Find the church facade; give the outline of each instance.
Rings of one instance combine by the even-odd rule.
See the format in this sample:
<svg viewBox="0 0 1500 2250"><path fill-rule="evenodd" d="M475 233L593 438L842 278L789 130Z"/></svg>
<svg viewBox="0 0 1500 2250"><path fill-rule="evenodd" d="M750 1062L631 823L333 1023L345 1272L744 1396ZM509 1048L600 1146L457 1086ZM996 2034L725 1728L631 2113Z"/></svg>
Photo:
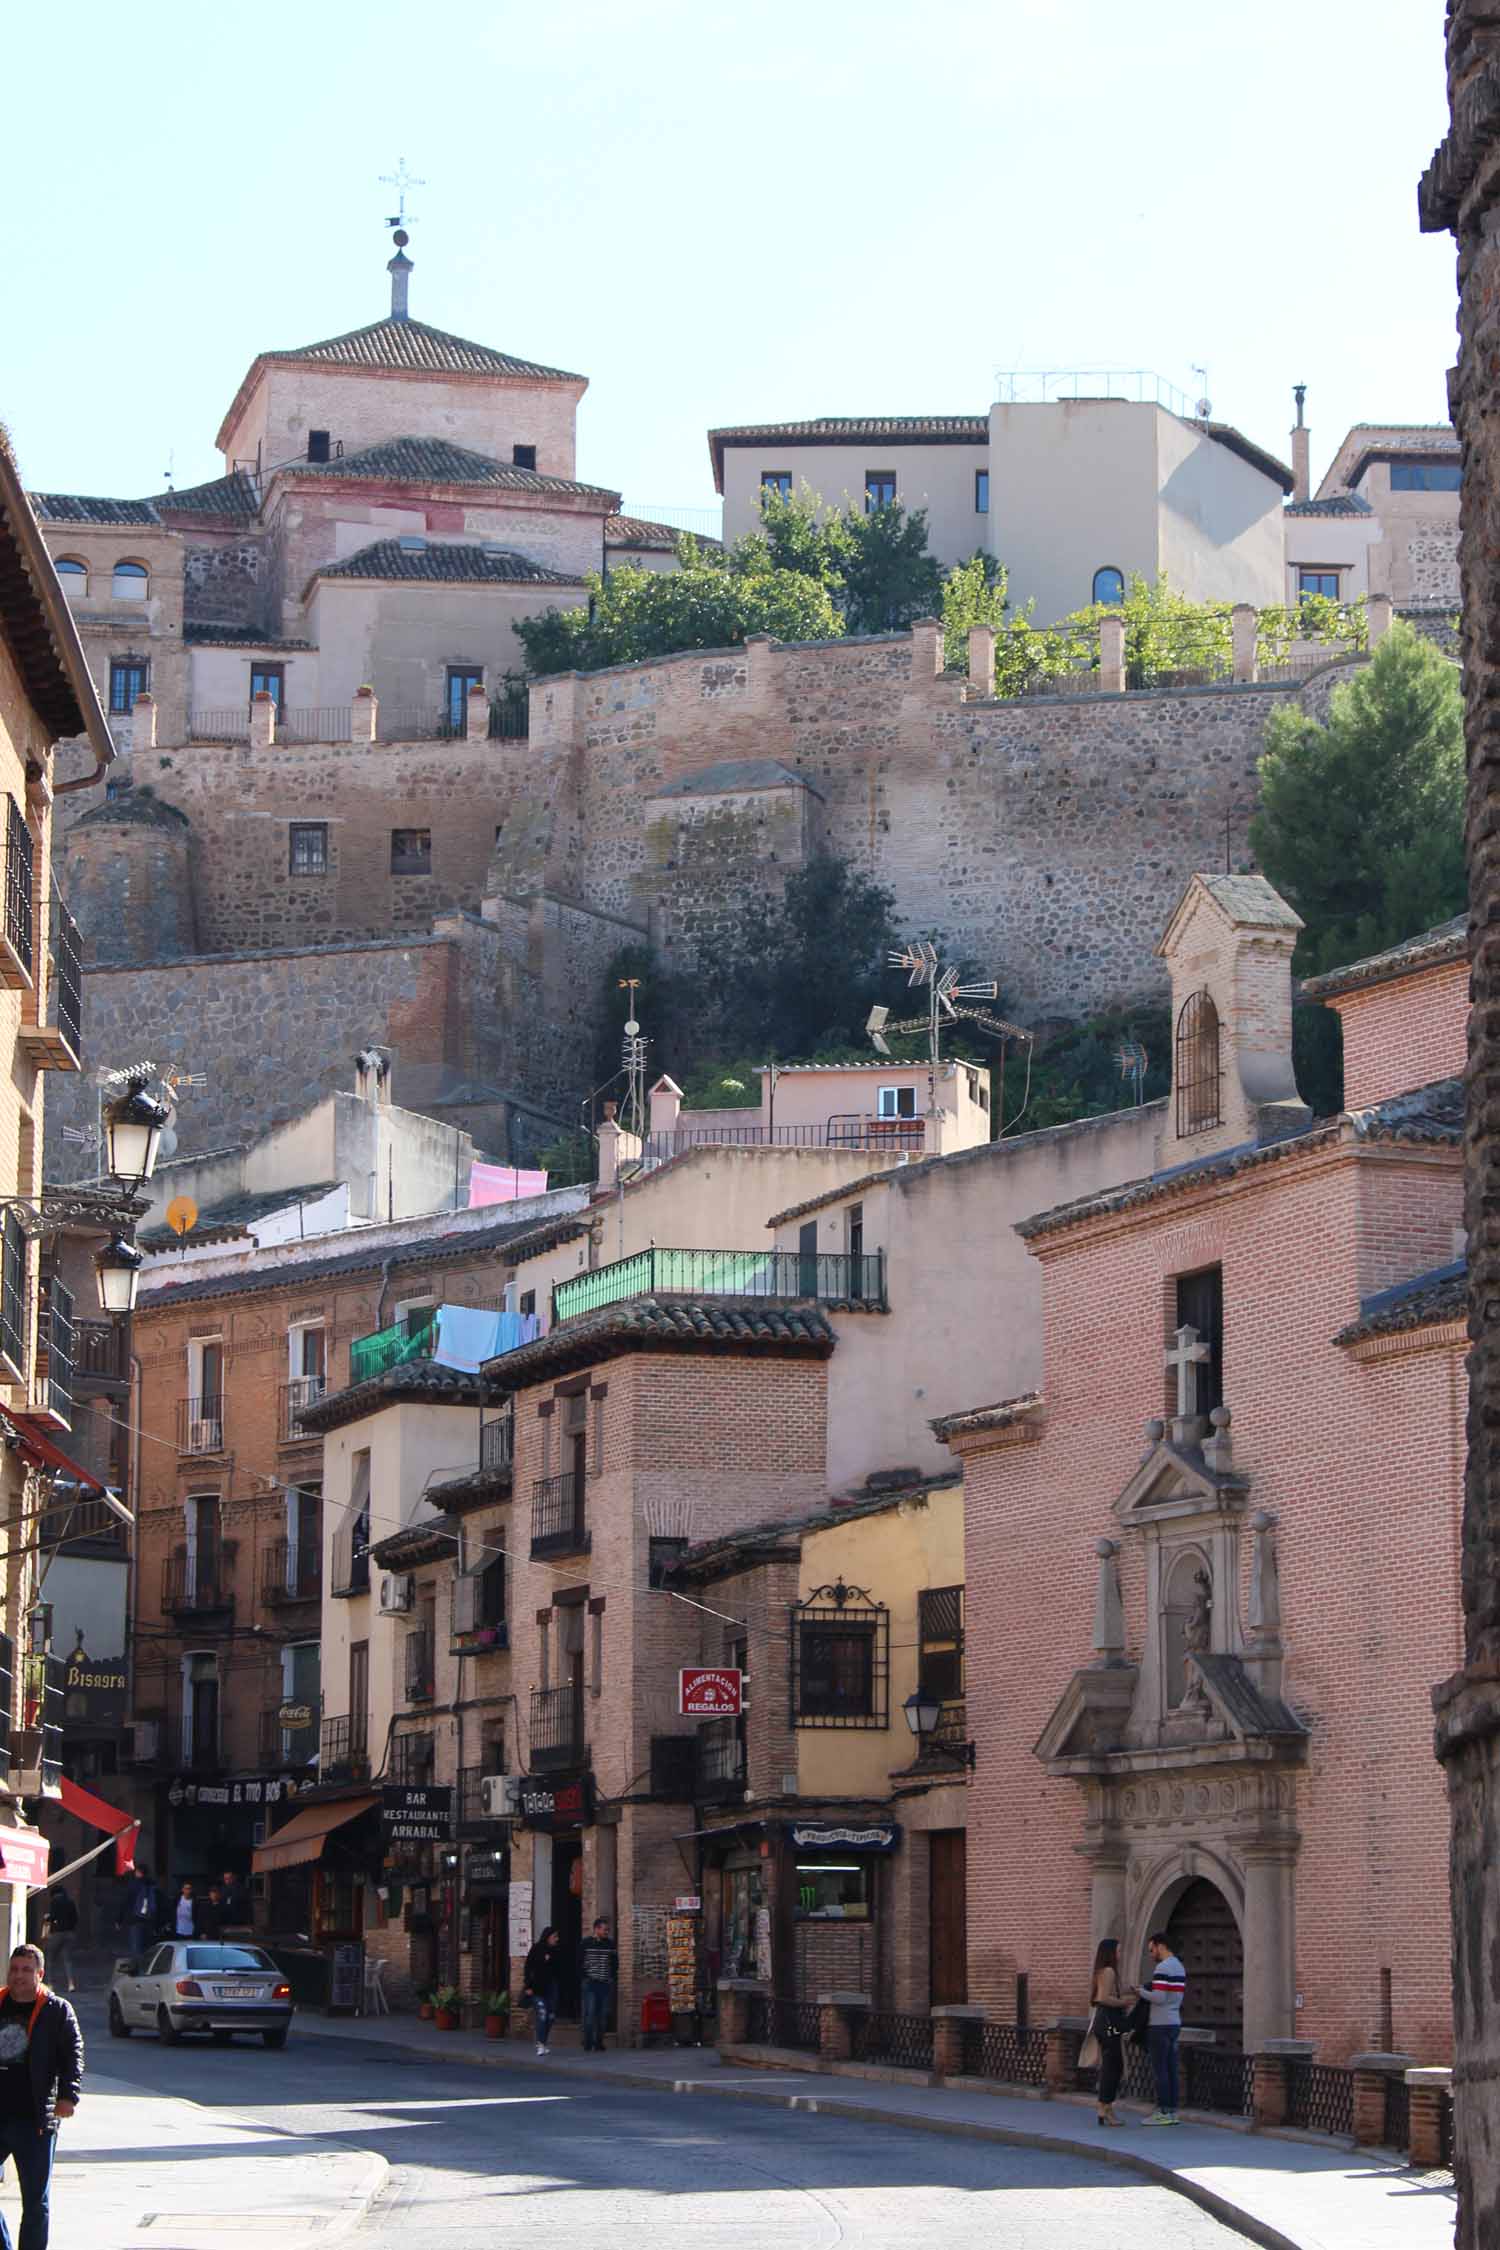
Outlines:
<svg viewBox="0 0 1500 2250"><path fill-rule="evenodd" d="M1196 877L1163 940L1176 1024L1173 1093L1151 1176L1025 1220L1019 1230L1043 1270L1045 1371L1039 1392L948 1418L939 1429L964 1465L969 1631L988 1661L970 1666L969 1716L978 1754L970 1801L969 1993L1005 2015L1024 1976L1034 2009L1076 2014L1096 1941L1115 1935L1134 1979L1150 1932L1165 1927L1189 1969L1185 2022L1234 2051L1273 2039L1307 2041L1322 2061L1376 2049L1441 2060L1451 2047L1444 1789L1431 1761L1429 1683L1455 1668L1462 1639L1458 1576L1466 1379L1460 1223L1462 1018L1450 1005L1451 933L1342 973L1325 996L1372 1038L1381 1008L1448 1024L1447 1052L1384 1040L1384 1054L1416 1051L1422 1075L1335 1119L1312 1122L1291 1089L1288 983L1297 919L1260 877Z"/></svg>

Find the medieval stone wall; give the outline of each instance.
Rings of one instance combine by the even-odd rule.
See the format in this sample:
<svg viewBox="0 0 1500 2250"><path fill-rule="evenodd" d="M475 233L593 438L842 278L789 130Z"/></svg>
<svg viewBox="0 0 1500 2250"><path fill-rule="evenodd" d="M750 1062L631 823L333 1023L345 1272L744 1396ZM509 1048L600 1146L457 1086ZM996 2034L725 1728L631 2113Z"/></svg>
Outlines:
<svg viewBox="0 0 1500 2250"><path fill-rule="evenodd" d="M184 614L188 623L265 627L263 581L265 573L264 543L259 537L247 537L221 545L184 544Z"/></svg>

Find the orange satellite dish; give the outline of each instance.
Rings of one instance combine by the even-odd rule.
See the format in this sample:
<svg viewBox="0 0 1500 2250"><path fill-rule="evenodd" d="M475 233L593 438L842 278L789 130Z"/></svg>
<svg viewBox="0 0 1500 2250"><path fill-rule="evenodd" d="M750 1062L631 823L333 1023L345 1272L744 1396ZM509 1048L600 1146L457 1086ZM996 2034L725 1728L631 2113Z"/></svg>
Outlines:
<svg viewBox="0 0 1500 2250"><path fill-rule="evenodd" d="M182 1238L195 1225L198 1215L198 1205L186 1195L175 1198L167 1207L165 1215L168 1226Z"/></svg>

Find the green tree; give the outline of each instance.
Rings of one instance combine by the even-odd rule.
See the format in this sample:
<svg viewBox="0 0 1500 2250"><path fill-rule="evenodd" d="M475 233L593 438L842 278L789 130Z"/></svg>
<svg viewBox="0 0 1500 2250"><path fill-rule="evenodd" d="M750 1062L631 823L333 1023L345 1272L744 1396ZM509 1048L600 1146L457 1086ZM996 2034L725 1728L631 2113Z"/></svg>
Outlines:
<svg viewBox="0 0 1500 2250"><path fill-rule="evenodd" d="M1397 622L1359 675L1334 689L1326 723L1290 706L1272 713L1260 766L1261 806L1250 826L1251 845L1265 874L1298 910L1306 924L1294 961L1302 975L1326 970L1390 946L1461 911L1466 896L1463 856L1464 750L1458 668L1411 628Z"/></svg>
<svg viewBox="0 0 1500 2250"><path fill-rule="evenodd" d="M607 580L591 575L588 609L554 610L518 622L516 629L526 654L528 669L536 675L646 661L682 650L735 647L757 632L785 640L804 641L835 638L845 629L824 585L797 572L763 569L751 573L696 562L675 572L656 573L630 568L612 571Z"/></svg>
<svg viewBox="0 0 1500 2250"><path fill-rule="evenodd" d="M886 994L886 954L899 942L892 893L830 855L819 856L789 878L780 905L745 927L740 946L729 950L704 972L703 986L716 1028L718 1052L731 1057L754 1052L761 1059L814 1059L834 1047L853 1045L868 1058L863 1026L871 1005Z"/></svg>
<svg viewBox="0 0 1500 2250"><path fill-rule="evenodd" d="M732 571L796 571L825 585L849 632L860 634L900 630L919 617L937 613L945 574L928 547L927 511L907 511L898 501L867 511L854 501L829 509L805 483L795 494L764 493L761 504L761 527L728 550L725 566Z"/></svg>

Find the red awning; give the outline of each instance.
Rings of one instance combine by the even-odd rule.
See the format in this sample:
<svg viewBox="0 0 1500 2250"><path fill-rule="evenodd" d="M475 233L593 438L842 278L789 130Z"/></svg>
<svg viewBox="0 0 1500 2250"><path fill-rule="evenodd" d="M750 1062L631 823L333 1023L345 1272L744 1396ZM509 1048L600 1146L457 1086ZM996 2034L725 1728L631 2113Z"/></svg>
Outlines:
<svg viewBox="0 0 1500 2250"><path fill-rule="evenodd" d="M130 1861L140 1824L137 1819L95 1796L64 1775L61 1780L60 1800L64 1810L80 1820L118 1839L115 1857L116 1873L123 1874Z"/></svg>
<svg viewBox="0 0 1500 2250"><path fill-rule="evenodd" d="M108 1488L92 1473L74 1461L54 1443L43 1425L33 1416L15 1413L0 1402L0 1420L17 1434L23 1456L31 1466L50 1469L67 1475L93 1494L104 1496Z"/></svg>
<svg viewBox="0 0 1500 2250"><path fill-rule="evenodd" d="M0 1827L0 1870L5 1881L32 1889L46 1888L50 1848L49 1840L38 1831L26 1827L10 1828Z"/></svg>

